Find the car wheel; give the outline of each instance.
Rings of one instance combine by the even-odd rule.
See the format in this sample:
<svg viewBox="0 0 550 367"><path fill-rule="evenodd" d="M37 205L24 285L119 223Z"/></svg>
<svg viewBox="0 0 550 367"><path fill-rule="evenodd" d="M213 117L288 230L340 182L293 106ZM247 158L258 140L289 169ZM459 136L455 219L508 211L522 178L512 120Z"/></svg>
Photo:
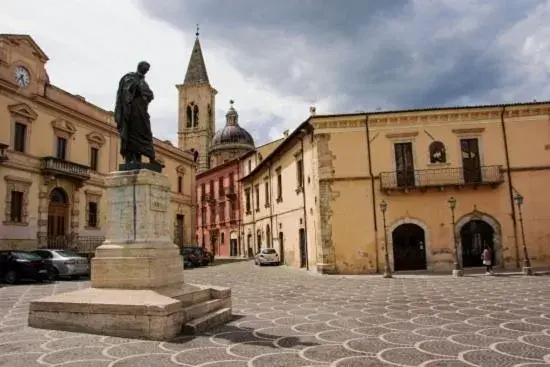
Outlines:
<svg viewBox="0 0 550 367"><path fill-rule="evenodd" d="M7 272L4 277L4 281L8 284L15 284L19 281L17 273L13 270L11 270Z"/></svg>
<svg viewBox="0 0 550 367"><path fill-rule="evenodd" d="M47 279L50 283L51 282L55 281L56 277L55 268L54 268L50 270L47 275Z"/></svg>

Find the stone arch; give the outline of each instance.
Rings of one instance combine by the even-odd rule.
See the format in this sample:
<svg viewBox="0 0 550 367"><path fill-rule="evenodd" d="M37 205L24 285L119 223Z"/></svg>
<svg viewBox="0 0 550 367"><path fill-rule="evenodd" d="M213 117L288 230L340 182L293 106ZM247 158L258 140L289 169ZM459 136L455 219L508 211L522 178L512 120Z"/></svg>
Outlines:
<svg viewBox="0 0 550 367"><path fill-rule="evenodd" d="M498 266L503 264L502 237L500 224L496 218L487 213L474 209L473 211L462 216L456 221L454 230L457 241L458 250L460 263L462 263L462 248L461 231L464 226L471 221L479 220L488 224L493 230L493 245L495 265Z"/></svg>
<svg viewBox="0 0 550 367"><path fill-rule="evenodd" d="M404 216L399 218L387 227L387 246L388 256L390 261L390 265L391 269L394 269L394 253L393 240L392 235L395 229L404 224L414 224L420 227L424 231L424 235L425 243L424 243L426 258L427 270L430 271L432 270L432 264L430 260L431 248L431 240L430 242L431 234L429 228L423 220L413 217L408 216ZM382 258L384 255L382 252Z"/></svg>

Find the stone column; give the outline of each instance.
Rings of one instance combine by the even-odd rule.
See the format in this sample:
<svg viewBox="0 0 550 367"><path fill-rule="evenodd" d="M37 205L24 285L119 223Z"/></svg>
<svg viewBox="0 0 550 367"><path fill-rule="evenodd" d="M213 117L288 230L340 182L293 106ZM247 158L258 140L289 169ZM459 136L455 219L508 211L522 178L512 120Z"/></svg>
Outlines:
<svg viewBox="0 0 550 367"><path fill-rule="evenodd" d="M178 248L171 239L171 220L169 211L170 197L170 184L167 176L145 169L139 170L114 172L107 178L108 218L105 242L96 249L96 255L92 260L91 284L95 288L146 289L181 286L183 279L183 262Z"/></svg>
<svg viewBox="0 0 550 367"><path fill-rule="evenodd" d="M49 199L48 195L49 191L49 186L47 181L45 177L42 177L40 181L39 188L39 203L38 208L37 231L37 248L47 248L47 229L48 221Z"/></svg>

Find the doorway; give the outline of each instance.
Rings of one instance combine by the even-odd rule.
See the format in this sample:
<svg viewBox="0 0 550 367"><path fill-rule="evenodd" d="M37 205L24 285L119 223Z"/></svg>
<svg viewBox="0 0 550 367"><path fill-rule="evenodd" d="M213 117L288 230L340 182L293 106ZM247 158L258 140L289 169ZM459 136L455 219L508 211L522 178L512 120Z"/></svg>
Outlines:
<svg viewBox="0 0 550 367"><path fill-rule="evenodd" d="M281 264L285 264L285 258L284 253L285 255L284 245L284 241L283 243L284 237L283 232L279 232L278 237L280 248L280 252L279 257L280 255L280 260Z"/></svg>
<svg viewBox="0 0 550 367"><path fill-rule="evenodd" d="M427 268L425 242L425 234L423 229L419 226L413 223L406 223L399 226L392 231L392 239L394 262L394 267L395 271L406 270L424 270Z"/></svg>
<svg viewBox="0 0 550 367"><path fill-rule="evenodd" d="M271 233L270 226L268 223L266 226L266 247L268 248L272 247L271 242Z"/></svg>
<svg viewBox="0 0 550 367"><path fill-rule="evenodd" d="M230 256L238 256L238 233L235 231L234 231L230 233Z"/></svg>
<svg viewBox="0 0 550 367"><path fill-rule="evenodd" d="M306 267L307 262L306 245L307 247L306 240L305 230L306 229L303 228L299 229L299 238L300 258L300 266L301 268Z"/></svg>
<svg viewBox="0 0 550 367"><path fill-rule="evenodd" d="M477 138L471 138L469 139L461 139L460 141L463 173L464 183L469 184L481 183L482 179L481 169L481 165L479 153L479 144Z"/></svg>
<svg viewBox="0 0 550 367"><path fill-rule="evenodd" d="M460 233L462 252L462 261L463 267L474 267L483 266L481 256L486 245L491 249L492 257L492 263L495 264L495 259L494 244L493 240L494 236L494 230L488 223L482 220L470 220L461 228Z"/></svg>
<svg viewBox="0 0 550 367"><path fill-rule="evenodd" d="M403 143L395 143L394 146L395 158L397 187L415 187L415 179L414 164L412 148L412 142L405 142Z"/></svg>
<svg viewBox="0 0 550 367"><path fill-rule="evenodd" d="M257 240L256 245L257 245L255 253L258 253L262 247L262 239L261 232L259 229L257 232Z"/></svg>
<svg viewBox="0 0 550 367"><path fill-rule="evenodd" d="M53 248L57 247L64 248L67 246L66 239L66 231L68 223L69 202L66 192L60 188L54 188L50 194L50 200L48 208L48 247Z"/></svg>
<svg viewBox="0 0 550 367"><path fill-rule="evenodd" d="M175 233L176 237L176 245L181 248L184 244L184 215L180 214L176 214L176 229Z"/></svg>

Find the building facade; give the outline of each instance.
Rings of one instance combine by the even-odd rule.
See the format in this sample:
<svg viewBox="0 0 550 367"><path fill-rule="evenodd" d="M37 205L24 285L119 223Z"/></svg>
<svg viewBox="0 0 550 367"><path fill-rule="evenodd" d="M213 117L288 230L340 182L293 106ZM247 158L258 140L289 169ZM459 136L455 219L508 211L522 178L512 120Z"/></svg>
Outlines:
<svg viewBox="0 0 550 367"><path fill-rule="evenodd" d="M515 268L522 266L526 251L534 267L550 265L550 224L549 199L540 194L550 180L550 101L521 104L397 111L339 115L313 115L307 120L243 178L243 227L248 240L254 247L273 246L280 252L286 264L309 268L317 271L347 274L377 273L383 271L386 247L390 266L394 271L407 270L450 271L453 266L455 244L459 262L464 268L482 266L481 253L485 246L492 248L496 267ZM518 193L523 197L522 205L518 206ZM386 204L385 212L381 211L381 202Z"/></svg>
<svg viewBox="0 0 550 367"><path fill-rule="evenodd" d="M105 179L109 172L116 171L122 160L119 153L119 139L112 113L86 101L84 97L72 94L57 87L51 83L45 69L48 57L28 35L0 35L0 194L0 212L2 219L0 226L0 249L31 249L39 247L71 247L89 253L104 240L107 206ZM177 245L194 241L195 217L195 167L192 154L178 149L169 142L155 139L154 144L158 158L165 166L163 173L167 175L172 183L171 214L173 218L173 237Z"/></svg>

